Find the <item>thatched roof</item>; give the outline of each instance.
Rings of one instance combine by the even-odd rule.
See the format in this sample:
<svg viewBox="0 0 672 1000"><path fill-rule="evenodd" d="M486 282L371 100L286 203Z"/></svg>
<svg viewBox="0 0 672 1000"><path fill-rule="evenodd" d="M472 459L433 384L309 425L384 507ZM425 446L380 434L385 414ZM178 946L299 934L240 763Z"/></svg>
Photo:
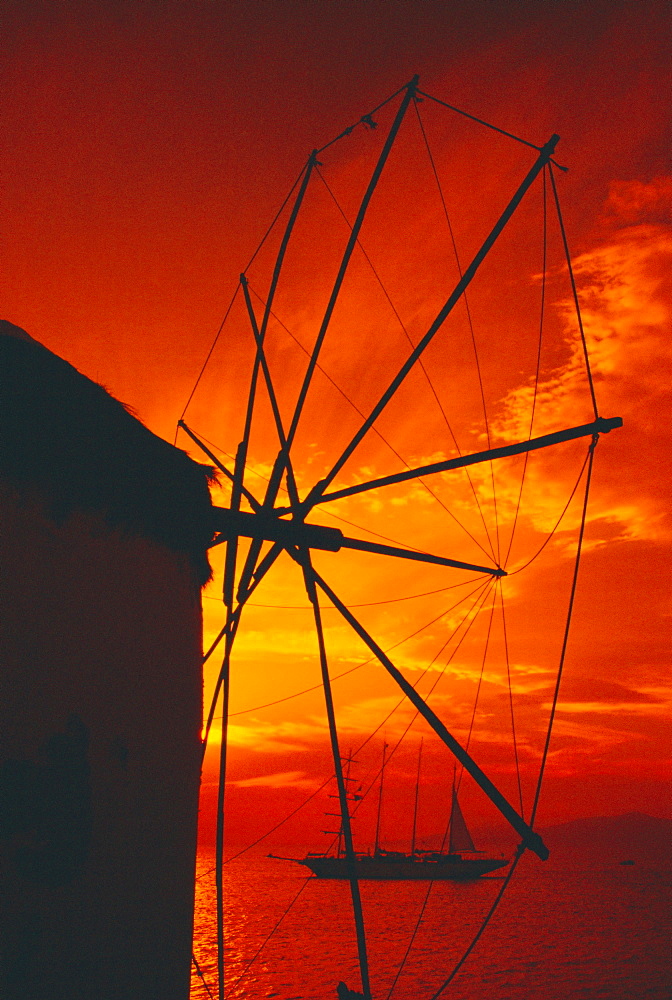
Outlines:
<svg viewBox="0 0 672 1000"><path fill-rule="evenodd" d="M212 537L212 518L208 482L212 470L193 461L183 452L153 434L107 391L13 325L0 320L0 476L21 488L30 487L43 497L53 520L64 520L74 509L101 512L110 526L157 541L191 557L201 584L210 577L206 546Z"/></svg>

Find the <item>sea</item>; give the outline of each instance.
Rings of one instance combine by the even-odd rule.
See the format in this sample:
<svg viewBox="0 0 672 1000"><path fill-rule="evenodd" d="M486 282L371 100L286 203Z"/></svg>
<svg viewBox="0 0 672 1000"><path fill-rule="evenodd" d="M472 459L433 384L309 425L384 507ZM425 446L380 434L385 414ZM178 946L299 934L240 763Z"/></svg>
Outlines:
<svg viewBox="0 0 672 1000"><path fill-rule="evenodd" d="M671 916L672 869L662 863L638 862L624 865L619 855L596 859L567 855L544 862L525 854L481 938L441 997L456 1000L667 1000L672 996ZM224 867L226 908L225 993L228 1000L277 998L281 1000L337 1000L337 984L343 980L350 989L361 990L349 884L317 879L294 861L244 855ZM503 883L499 873L470 882L361 882L369 958L373 1000L429 1000L438 992L475 936ZM199 855L194 953L201 975L193 968L191 1000L217 997L217 976L214 856L206 850Z"/></svg>

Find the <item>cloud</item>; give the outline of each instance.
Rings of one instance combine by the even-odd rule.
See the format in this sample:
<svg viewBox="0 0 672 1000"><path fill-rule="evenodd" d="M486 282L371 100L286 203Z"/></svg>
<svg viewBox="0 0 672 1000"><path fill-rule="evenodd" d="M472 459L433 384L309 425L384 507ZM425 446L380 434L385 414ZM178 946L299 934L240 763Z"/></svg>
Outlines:
<svg viewBox="0 0 672 1000"><path fill-rule="evenodd" d="M666 268L672 260L672 233L663 227L641 225L621 231L615 240L577 257L573 262L592 373L597 382L597 392L604 409L604 397L610 403L616 400L629 411L641 411L641 392L656 395L669 394L669 382L664 376L672 362L672 343L668 335L670 316L670 281ZM587 386L582 344L576 336L577 324L573 301L564 298L555 305L563 317L570 351L568 360L538 384L534 435L577 423L586 412ZM505 441L520 440L527 436L534 389L531 381L511 391L505 399L503 413L495 425L496 434Z"/></svg>
<svg viewBox="0 0 672 1000"><path fill-rule="evenodd" d="M672 347L668 336L670 313L670 284L668 268L672 258L672 232L664 226L639 225L621 231L615 241L578 257L574 263L575 274L580 284L580 298L592 369L596 376L615 380L617 389L626 381L656 395L662 391L669 392L669 384L661 377L672 361ZM568 325L571 321L569 304L563 305Z"/></svg>
<svg viewBox="0 0 672 1000"><path fill-rule="evenodd" d="M308 751L314 744L326 738L326 722L321 726L317 720L301 721L285 720L277 723L260 721L255 719L249 719L244 725L228 724L228 743L232 746L259 753L302 753ZM221 729L213 726L210 735L210 743L221 742Z"/></svg>
<svg viewBox="0 0 672 1000"><path fill-rule="evenodd" d="M639 180L623 181L613 180L609 187L609 194L604 207L604 220L621 225L647 224L660 224L669 223L672 219L672 177L659 176L646 183Z"/></svg>
<svg viewBox="0 0 672 1000"><path fill-rule="evenodd" d="M588 519L614 526L622 540L667 541L672 536L664 495L667 488L655 469L655 451L669 435L669 429L659 418L669 405L672 376L672 339L669 334L672 311L672 228L661 221L640 221L669 219L672 178L658 178L648 186L638 182L613 182L605 211L620 224L602 244L574 258L573 267L599 409L608 416L617 415L624 417L625 433L638 434L637 456L621 452L616 455L616 465L634 464L646 448L643 435L652 435L648 451L653 460L646 476L640 474L632 490L622 478L612 489L593 496ZM538 385L533 436L581 423L591 419L584 356L573 302L569 296L554 303L565 329L566 357ZM560 504L563 487L551 476L553 456L543 453L528 466L527 515L535 530L547 530ZM509 391L493 430L503 442L527 438L534 395L532 380ZM575 527L578 510L563 523L563 530ZM507 503L507 483L500 478L504 511Z"/></svg>
<svg viewBox="0 0 672 1000"><path fill-rule="evenodd" d="M610 715L644 715L659 714L670 707L663 703L651 704L638 701L628 702L613 702L607 703L599 701L565 702L559 700L556 711L571 714L591 713L590 714L606 713ZM541 706L545 709L550 709L550 702Z"/></svg>
<svg viewBox="0 0 672 1000"><path fill-rule="evenodd" d="M593 677L575 677L568 680L563 686L561 697L556 710L565 715L607 715L611 717L640 716L650 716L658 719L670 712L671 693L667 688L636 684L634 680L631 684L619 683L612 680ZM548 699L542 706L543 710L549 711L552 703Z"/></svg>
<svg viewBox="0 0 672 1000"><path fill-rule="evenodd" d="M307 778L304 771L289 771L287 772L277 772L245 779L233 780L226 783L240 788L253 787L262 787L275 789L286 788L295 788L309 790L316 789L320 784L316 778Z"/></svg>

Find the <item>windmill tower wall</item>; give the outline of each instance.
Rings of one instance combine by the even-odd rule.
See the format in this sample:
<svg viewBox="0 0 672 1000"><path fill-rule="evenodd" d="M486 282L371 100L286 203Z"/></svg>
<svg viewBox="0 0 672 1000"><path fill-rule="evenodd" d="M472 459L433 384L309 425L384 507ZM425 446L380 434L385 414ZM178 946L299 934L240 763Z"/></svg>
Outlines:
<svg viewBox="0 0 672 1000"><path fill-rule="evenodd" d="M153 435L106 392L8 324L0 337L3 437L0 446L0 579L2 610L0 693L0 995L8 1000L187 1000L189 993L202 704L200 587L208 575L206 548L211 532L207 470Z"/></svg>

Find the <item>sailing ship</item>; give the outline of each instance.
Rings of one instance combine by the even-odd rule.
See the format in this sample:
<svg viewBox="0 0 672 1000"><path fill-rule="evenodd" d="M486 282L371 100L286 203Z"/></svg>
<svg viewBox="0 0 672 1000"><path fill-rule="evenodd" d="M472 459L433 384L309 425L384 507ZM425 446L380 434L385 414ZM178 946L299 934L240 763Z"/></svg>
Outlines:
<svg viewBox="0 0 672 1000"><path fill-rule="evenodd" d="M374 848L372 853L353 852L349 857L345 847L344 828L341 822L334 855L311 853L297 863L307 866L317 878L328 879L349 880L355 875L358 880L388 880L421 881L470 880L504 867L509 863L506 858L476 857L485 853L476 848L459 803L455 770L453 776L450 819L443 843L439 851L421 850L416 847L417 824L423 739L419 747L415 787L412 834L409 853L381 848L381 819L388 744L383 742L382 765L380 771ZM350 769L352 758L348 757L344 782L351 782ZM347 794L348 800L361 801L364 796ZM447 840L447 851L443 850Z"/></svg>
<svg viewBox="0 0 672 1000"><path fill-rule="evenodd" d="M308 854L300 863L309 868L317 878L347 880L354 876L360 880L418 880L431 881L454 880L461 881L474 879L508 865L508 859L474 856L482 853L476 849L459 804L457 792L453 787L447 852L413 850L409 853L385 850L378 845L372 854L355 853L352 860L340 851L334 856Z"/></svg>

